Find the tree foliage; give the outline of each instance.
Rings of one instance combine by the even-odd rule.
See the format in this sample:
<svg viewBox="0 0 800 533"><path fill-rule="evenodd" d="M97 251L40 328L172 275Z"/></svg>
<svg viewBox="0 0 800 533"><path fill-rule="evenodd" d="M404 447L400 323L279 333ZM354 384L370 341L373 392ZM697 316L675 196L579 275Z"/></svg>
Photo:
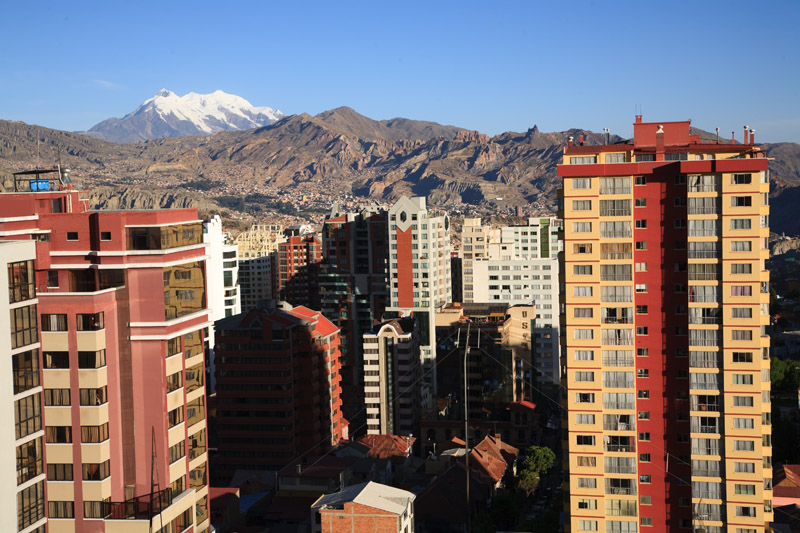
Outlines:
<svg viewBox="0 0 800 533"><path fill-rule="evenodd" d="M536 490L540 482L542 474L551 468L554 463L556 458L555 454L550 448L538 446L531 446L525 450L525 458L518 467L519 488L526 491L529 494Z"/></svg>
<svg viewBox="0 0 800 533"><path fill-rule="evenodd" d="M792 391L797 390L800 386L800 364L796 361L788 359L781 359L777 357L773 357L771 363L770 378L772 383L772 387L776 390Z"/></svg>

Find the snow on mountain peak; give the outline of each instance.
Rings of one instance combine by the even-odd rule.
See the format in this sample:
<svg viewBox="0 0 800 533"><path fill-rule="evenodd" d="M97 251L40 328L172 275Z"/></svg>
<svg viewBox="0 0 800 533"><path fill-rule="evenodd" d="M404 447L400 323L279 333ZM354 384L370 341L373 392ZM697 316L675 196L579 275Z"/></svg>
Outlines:
<svg viewBox="0 0 800 533"><path fill-rule="evenodd" d="M269 107L256 107L242 97L217 90L210 94L200 94L191 92L181 97L166 89L162 89L151 98L140 105L130 116L152 111L165 120L188 121L202 133L208 134L223 130L235 130L256 128L276 122L284 116L282 112Z"/></svg>

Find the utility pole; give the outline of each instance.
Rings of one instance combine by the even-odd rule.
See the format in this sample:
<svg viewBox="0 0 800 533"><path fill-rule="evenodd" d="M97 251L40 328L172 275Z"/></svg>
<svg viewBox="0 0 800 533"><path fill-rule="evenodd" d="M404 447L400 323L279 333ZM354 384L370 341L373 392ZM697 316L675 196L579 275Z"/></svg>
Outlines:
<svg viewBox="0 0 800 533"><path fill-rule="evenodd" d="M464 357L464 405L465 427L465 456L466 478L466 532L470 532L471 513L470 498L470 479L469 460L470 452L468 442L469 437L468 414L468 380L467 359L470 347L469 342L469 336L472 321L469 319L465 344Z"/></svg>

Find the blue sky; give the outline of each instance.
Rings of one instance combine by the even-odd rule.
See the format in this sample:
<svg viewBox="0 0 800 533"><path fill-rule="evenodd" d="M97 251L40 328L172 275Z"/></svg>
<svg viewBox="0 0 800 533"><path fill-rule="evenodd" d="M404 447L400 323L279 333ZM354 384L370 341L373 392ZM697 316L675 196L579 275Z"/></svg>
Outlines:
<svg viewBox="0 0 800 533"><path fill-rule="evenodd" d="M800 141L800 42L795 35L800 8L798 0L751 2L466 1L340 2L28 2L8 0L0 9L5 24L0 57L0 119L19 120L59 129L83 130L106 118L123 116L163 87L178 93L224 91L240 95L255 105L268 105L288 113L318 113L344 104L376 120L402 116L475 129L491 135L506 131L523 131L537 123L541 131L561 131L575 126L630 136L636 107L640 105L646 121L693 120L694 126L740 136L744 124L755 128L758 142Z"/></svg>

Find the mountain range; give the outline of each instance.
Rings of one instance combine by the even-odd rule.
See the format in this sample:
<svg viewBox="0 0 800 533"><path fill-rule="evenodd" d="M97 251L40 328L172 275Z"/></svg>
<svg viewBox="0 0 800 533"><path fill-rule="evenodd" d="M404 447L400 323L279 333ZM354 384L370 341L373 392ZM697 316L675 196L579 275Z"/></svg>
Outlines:
<svg viewBox="0 0 800 533"><path fill-rule="evenodd" d="M510 205L542 204L544 210L555 210L558 181L555 171L568 137L585 135L587 145L605 142L603 135L580 129L548 133L540 132L536 125L524 133L507 132L493 137L460 128L401 118L375 121L344 106L312 116L305 114L287 116L268 126L239 131L222 131L205 136L173 137L126 144L113 143L84 135L0 120L0 173L9 173L36 164L38 150L42 162L62 161L82 186L93 189L106 184L112 191L124 189L178 191L204 189L203 201L212 201L220 196L277 195L287 192L321 196L347 192L391 202L401 195L426 195L432 205L468 204L489 206L494 198L501 197ZM792 215L796 199L800 199L800 146L791 142L761 145L774 160L770 165L773 196L772 228L779 233L800 234L800 221ZM609 142L624 142L623 138L612 135ZM694 130L701 135L711 137L710 133Z"/></svg>
<svg viewBox="0 0 800 533"><path fill-rule="evenodd" d="M119 143L128 143L159 138L198 135L204 135L227 130L245 130L273 124L284 116L282 112L268 107L254 107L244 98L218 90L210 94L198 94L193 92L180 96L166 89L162 89L154 96L144 102L132 112L121 118L111 118L103 121L90 128L86 133L95 137Z"/></svg>

